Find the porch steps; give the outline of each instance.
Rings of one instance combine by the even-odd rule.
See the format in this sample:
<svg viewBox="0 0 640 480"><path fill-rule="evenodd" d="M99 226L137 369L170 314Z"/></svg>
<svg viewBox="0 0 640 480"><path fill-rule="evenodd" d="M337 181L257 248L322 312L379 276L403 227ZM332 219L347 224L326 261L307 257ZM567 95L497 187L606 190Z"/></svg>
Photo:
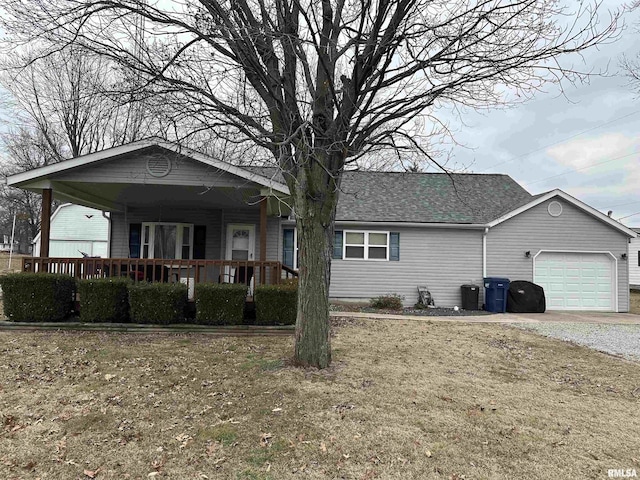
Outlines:
<svg viewBox="0 0 640 480"><path fill-rule="evenodd" d="M288 336L294 334L295 326L235 325L217 326L187 324L159 325L120 323L91 323L69 322L18 322L0 321L0 331L83 331L137 333L172 333L176 334L189 333L195 333L219 336Z"/></svg>

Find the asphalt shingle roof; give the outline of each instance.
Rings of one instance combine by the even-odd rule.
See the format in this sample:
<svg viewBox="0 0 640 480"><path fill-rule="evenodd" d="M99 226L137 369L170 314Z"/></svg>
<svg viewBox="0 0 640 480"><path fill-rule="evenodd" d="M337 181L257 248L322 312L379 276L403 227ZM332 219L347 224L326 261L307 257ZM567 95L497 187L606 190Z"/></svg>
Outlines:
<svg viewBox="0 0 640 480"><path fill-rule="evenodd" d="M349 171L343 174L336 221L372 222L399 222L473 224L483 224L491 221L510 211L531 201L534 197L507 175L491 174L459 174L387 172ZM270 168L250 167L246 169L269 178L273 177L275 170Z"/></svg>
<svg viewBox="0 0 640 480"><path fill-rule="evenodd" d="M532 196L507 175L478 174L411 173L367 172L358 171L344 173L336 220L353 221L414 222L425 223L486 223L531 200Z"/></svg>

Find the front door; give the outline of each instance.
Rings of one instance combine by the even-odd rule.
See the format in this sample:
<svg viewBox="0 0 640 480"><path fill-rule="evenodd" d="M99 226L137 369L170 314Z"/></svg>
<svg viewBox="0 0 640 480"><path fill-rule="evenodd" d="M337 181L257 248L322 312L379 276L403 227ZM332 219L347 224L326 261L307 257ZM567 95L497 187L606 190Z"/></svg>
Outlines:
<svg viewBox="0 0 640 480"><path fill-rule="evenodd" d="M253 261L255 256L255 225L237 224L229 224L227 228L226 251L225 259L237 261ZM225 267L225 277L226 281L234 282L236 274L241 272L236 272L234 267Z"/></svg>

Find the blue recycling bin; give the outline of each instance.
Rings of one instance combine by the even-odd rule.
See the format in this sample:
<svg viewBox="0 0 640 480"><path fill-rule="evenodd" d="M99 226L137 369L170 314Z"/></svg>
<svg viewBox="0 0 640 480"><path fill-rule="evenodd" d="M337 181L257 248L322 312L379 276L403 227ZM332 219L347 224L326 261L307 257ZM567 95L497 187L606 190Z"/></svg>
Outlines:
<svg viewBox="0 0 640 480"><path fill-rule="evenodd" d="M510 280L506 278L492 277L484 277L485 299L485 310L489 312L500 313L506 312L507 297L510 284Z"/></svg>

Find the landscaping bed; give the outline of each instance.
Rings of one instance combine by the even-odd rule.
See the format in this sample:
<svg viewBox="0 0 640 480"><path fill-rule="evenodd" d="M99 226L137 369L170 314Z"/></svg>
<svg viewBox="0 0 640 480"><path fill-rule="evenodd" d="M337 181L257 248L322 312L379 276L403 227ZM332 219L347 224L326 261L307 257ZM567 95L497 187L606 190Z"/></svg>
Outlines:
<svg viewBox="0 0 640 480"><path fill-rule="evenodd" d="M413 307L407 307L400 309L382 309L374 308L366 304L360 304L356 303L350 304L351 303L331 303L330 310L334 312L352 312L386 314L401 315L424 316L467 316L490 315L494 313L481 310L468 310L439 307L431 308L432 307L418 309Z"/></svg>

